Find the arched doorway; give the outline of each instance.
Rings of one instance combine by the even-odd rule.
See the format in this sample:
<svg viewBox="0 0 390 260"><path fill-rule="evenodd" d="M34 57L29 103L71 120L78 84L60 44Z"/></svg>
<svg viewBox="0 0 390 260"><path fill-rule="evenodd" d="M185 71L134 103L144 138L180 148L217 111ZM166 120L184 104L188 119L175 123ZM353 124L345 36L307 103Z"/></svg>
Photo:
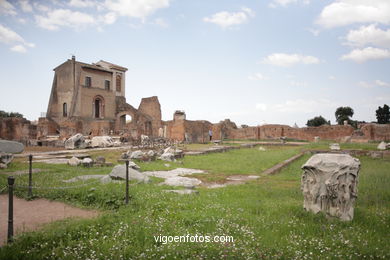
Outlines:
<svg viewBox="0 0 390 260"><path fill-rule="evenodd" d="M146 121L148 122L145 122L145 135L150 136L152 136L152 123L150 121Z"/></svg>
<svg viewBox="0 0 390 260"><path fill-rule="evenodd" d="M104 116L104 98L102 96L98 95L99 96L95 96L93 100L93 117L96 118L103 118Z"/></svg>

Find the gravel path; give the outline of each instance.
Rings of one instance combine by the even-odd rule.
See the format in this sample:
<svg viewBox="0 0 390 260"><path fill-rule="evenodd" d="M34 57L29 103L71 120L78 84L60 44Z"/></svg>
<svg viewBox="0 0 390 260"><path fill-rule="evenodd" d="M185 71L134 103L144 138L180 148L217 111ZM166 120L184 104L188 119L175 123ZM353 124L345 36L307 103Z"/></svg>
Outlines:
<svg viewBox="0 0 390 260"><path fill-rule="evenodd" d="M78 208L59 202L50 201L43 199L38 199L30 201L14 197L14 235L16 236L22 232L36 230L42 227L44 224L63 219L72 217L87 218L91 218L99 215L99 211L87 210ZM8 195L0 195L0 247L6 243L8 226Z"/></svg>

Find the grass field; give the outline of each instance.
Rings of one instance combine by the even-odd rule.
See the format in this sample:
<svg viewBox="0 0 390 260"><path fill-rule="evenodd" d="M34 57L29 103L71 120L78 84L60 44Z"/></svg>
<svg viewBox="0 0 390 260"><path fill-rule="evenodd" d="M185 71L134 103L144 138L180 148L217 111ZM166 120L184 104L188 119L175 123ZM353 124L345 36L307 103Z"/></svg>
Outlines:
<svg viewBox="0 0 390 260"><path fill-rule="evenodd" d="M99 209L105 212L98 218L78 221L70 220L52 223L41 231L26 233L18 237L14 244L0 248L0 259L222 259L364 259L390 259L390 194L389 161L361 157L361 168L358 187L359 191L355 211L355 216L353 222L344 222L328 219L321 214L315 215L304 211L302 207L303 198L300 188L301 165L310 157L306 155L284 169L278 174L271 176L262 176L257 180L245 184L216 189L198 188L199 195L180 195L162 192L168 187L156 185L157 178L150 184L142 184L131 186L130 192L131 196L130 205L123 205L124 191L124 184L106 184L94 183L80 188L57 190L34 190L36 196L63 201L83 207ZM267 152L261 152L257 148L234 150L224 153L185 157L182 163L170 163L170 168L183 167L204 169L209 171L210 180L233 174L257 174L298 152L300 148L294 147L267 147ZM111 167L89 168L36 164L34 166L48 171L34 174L35 185L64 186L61 180L70 178L77 175L110 173ZM154 241L154 235L178 236L187 235L226 235L234 237L234 242L224 243L163 243ZM143 170L168 169L160 162L140 164ZM6 171L26 168L25 164L18 162ZM17 178L17 183L27 183L27 175ZM6 178L5 174L0 174L0 187L5 184ZM17 196L26 196L26 190L17 190Z"/></svg>

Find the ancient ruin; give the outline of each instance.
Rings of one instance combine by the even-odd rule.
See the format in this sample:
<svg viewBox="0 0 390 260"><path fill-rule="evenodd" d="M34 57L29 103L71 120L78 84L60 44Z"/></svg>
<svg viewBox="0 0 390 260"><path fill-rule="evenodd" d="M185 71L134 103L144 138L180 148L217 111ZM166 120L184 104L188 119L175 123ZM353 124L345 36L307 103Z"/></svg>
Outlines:
<svg viewBox="0 0 390 260"><path fill-rule="evenodd" d="M134 107L126 102L126 76L127 68L103 60L90 64L78 61L73 57L55 68L54 69L54 77L46 115L40 118L37 123L33 123L23 118L0 118L0 138L3 139L19 141L27 145L52 146L64 147L67 139L79 133L89 141L93 136L109 136L113 137L112 143L119 141L132 143L141 141L141 136L148 136L148 140L163 139L177 142L198 143L204 143L209 141L209 130L213 132L212 140L219 140L228 139L257 140L272 139L277 140L288 139L312 141L319 140L334 140L340 142L361 142L390 140L390 125L371 124L362 124L356 129L349 125L323 125L319 127L305 127L301 128L275 124L269 125L239 127L228 119L215 123L204 120L191 121L186 118L185 111L176 110L171 121L162 121L161 106L157 96L143 98L138 108Z"/></svg>
<svg viewBox="0 0 390 260"><path fill-rule="evenodd" d="M301 181L301 187L304 197L304 201L303 208L314 213L323 212L328 216L335 217L345 221L349 221L353 219L354 213L354 202L357 197L357 192L358 176L360 168L360 161L346 154L316 154L309 159L301 168L304 170Z"/></svg>

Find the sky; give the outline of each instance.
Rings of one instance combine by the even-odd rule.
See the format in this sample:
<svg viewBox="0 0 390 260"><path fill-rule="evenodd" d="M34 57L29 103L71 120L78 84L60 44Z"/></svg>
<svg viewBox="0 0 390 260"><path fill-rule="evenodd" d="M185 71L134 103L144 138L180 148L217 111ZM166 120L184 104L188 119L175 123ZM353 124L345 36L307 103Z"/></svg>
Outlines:
<svg viewBox="0 0 390 260"><path fill-rule="evenodd" d="M369 122L376 120L375 111L379 106L390 105L390 0L113 0L49 0L43 1L21 0L0 0L0 110L20 112L29 120L36 120L47 108L54 74L53 69L74 55L78 61L89 63L105 60L128 68L126 75L126 100L136 108L143 97L158 96L161 105L163 120L171 120L175 110L185 110L188 120L207 120L215 123L228 118L240 125L282 124L304 126L308 119L321 115L334 124L336 107L351 106L355 113L352 119Z"/></svg>

